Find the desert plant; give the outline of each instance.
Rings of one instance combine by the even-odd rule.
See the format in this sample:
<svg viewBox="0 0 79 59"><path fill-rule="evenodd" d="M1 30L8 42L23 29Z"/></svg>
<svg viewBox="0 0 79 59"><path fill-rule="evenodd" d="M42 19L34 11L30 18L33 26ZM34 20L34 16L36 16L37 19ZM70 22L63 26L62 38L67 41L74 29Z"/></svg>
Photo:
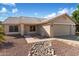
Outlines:
<svg viewBox="0 0 79 59"><path fill-rule="evenodd" d="M0 25L0 43L1 45L4 41L4 38L3 29L2 25Z"/></svg>
<svg viewBox="0 0 79 59"><path fill-rule="evenodd" d="M0 44L2 44L5 40L4 39L4 35L2 34L0 34Z"/></svg>

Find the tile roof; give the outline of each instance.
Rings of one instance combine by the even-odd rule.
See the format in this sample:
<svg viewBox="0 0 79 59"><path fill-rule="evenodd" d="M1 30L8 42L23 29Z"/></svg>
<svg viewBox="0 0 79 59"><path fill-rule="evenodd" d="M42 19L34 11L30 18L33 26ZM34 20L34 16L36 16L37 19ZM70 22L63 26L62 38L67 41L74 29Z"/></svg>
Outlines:
<svg viewBox="0 0 79 59"><path fill-rule="evenodd" d="M26 17L22 16L18 17L8 17L4 22L3 20L3 24L22 24L20 23L27 24L38 24L50 22L53 20L55 20L55 19L64 15L71 19L72 21L72 18L68 15L65 13L63 14L61 14L54 17L48 18L42 18L30 17Z"/></svg>

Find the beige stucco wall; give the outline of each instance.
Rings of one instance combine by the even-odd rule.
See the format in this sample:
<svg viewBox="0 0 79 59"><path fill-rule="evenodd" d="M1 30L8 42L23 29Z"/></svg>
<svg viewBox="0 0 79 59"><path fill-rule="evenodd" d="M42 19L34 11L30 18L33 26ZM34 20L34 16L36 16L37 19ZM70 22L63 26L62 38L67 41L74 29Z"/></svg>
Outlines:
<svg viewBox="0 0 79 59"><path fill-rule="evenodd" d="M37 34L41 35L41 28L42 26L41 25L37 25Z"/></svg>
<svg viewBox="0 0 79 59"><path fill-rule="evenodd" d="M44 24L46 25L41 25L40 28L40 33L43 37L44 36L50 37L50 25L48 24Z"/></svg>
<svg viewBox="0 0 79 59"><path fill-rule="evenodd" d="M72 25L71 28L71 35L75 35L76 28L75 25Z"/></svg>
<svg viewBox="0 0 79 59"><path fill-rule="evenodd" d="M26 35L29 31L30 30L28 25L24 25L24 32Z"/></svg>
<svg viewBox="0 0 79 59"><path fill-rule="evenodd" d="M72 24L70 25L75 25L75 24L72 20L65 16L61 16L63 17L59 17L52 21L54 24L68 24L66 25L70 24L68 25Z"/></svg>

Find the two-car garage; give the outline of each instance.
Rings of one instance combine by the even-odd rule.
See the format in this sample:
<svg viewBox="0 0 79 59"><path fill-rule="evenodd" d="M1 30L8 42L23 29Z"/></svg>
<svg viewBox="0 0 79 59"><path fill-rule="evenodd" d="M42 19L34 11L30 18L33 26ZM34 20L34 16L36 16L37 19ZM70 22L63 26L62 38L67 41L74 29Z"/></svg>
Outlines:
<svg viewBox="0 0 79 59"><path fill-rule="evenodd" d="M54 18L53 20L52 18L51 24L52 22L51 31L51 36L56 36L69 35L75 35L75 24L71 18L66 14L59 16Z"/></svg>
<svg viewBox="0 0 79 59"><path fill-rule="evenodd" d="M62 24L64 25L60 24L54 24L53 28L53 32L54 36L58 36L65 35L75 35L75 26L74 25L70 25L66 24L68 25Z"/></svg>

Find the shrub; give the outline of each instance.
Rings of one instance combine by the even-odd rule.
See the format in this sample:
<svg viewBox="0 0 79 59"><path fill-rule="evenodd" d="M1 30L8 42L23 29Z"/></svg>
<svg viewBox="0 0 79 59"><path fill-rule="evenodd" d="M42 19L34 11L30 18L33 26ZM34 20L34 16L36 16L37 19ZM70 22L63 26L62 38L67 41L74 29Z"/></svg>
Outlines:
<svg viewBox="0 0 79 59"><path fill-rule="evenodd" d="M3 32L3 28L0 24L0 43L1 45L4 41L4 36Z"/></svg>
<svg viewBox="0 0 79 59"><path fill-rule="evenodd" d="M5 38L4 40L4 35L0 34L0 44L4 42Z"/></svg>

